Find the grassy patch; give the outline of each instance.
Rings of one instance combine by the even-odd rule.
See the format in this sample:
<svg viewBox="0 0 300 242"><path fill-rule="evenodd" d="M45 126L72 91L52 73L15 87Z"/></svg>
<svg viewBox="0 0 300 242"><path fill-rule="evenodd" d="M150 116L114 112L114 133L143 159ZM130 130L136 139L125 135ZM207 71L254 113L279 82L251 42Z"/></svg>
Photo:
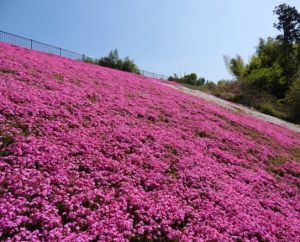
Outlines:
<svg viewBox="0 0 300 242"><path fill-rule="evenodd" d="M292 121L288 116L287 108L283 105L282 100L278 99L266 92L261 90L252 89L246 85L241 82L235 81L221 81L217 84L213 85L209 86L210 85L206 85L199 87L195 87L184 85L187 87L193 89L199 90L213 95L222 99L237 103L242 104L246 106L254 108L259 111L266 114L282 119L289 121Z"/></svg>
<svg viewBox="0 0 300 242"><path fill-rule="evenodd" d="M290 156L291 154L292 158L298 162L300 162L300 148L295 148L290 151Z"/></svg>
<svg viewBox="0 0 300 242"><path fill-rule="evenodd" d="M82 81L78 79L73 79L75 80L71 80L70 82L78 86L80 85Z"/></svg>
<svg viewBox="0 0 300 242"><path fill-rule="evenodd" d="M247 127L236 122L228 119L224 117L220 116L219 117L223 119L229 127L238 132L250 137L255 140L260 140L269 141L269 139L264 135L253 128L249 127Z"/></svg>
<svg viewBox="0 0 300 242"><path fill-rule="evenodd" d="M181 82L181 85L190 89L194 90L205 91L205 87L203 85L199 86L192 85L188 84L182 84Z"/></svg>
<svg viewBox="0 0 300 242"><path fill-rule="evenodd" d="M202 138L213 138L212 134L209 133L205 131L201 130L200 131L196 131L195 134L197 137Z"/></svg>
<svg viewBox="0 0 300 242"><path fill-rule="evenodd" d="M167 168L167 173L171 178L175 179L177 176L178 169L177 168L175 162L171 162L171 163L168 169Z"/></svg>
<svg viewBox="0 0 300 242"><path fill-rule="evenodd" d="M287 155L283 156L274 156L270 158L269 157L268 163L273 165L278 166L285 163L285 162L290 160L294 160L298 162L300 162L300 149L298 148L294 148L290 150Z"/></svg>
<svg viewBox="0 0 300 242"><path fill-rule="evenodd" d="M5 148L7 147L14 142L13 137L8 135L5 135L7 136L3 136L1 139L1 143L2 142L1 148Z"/></svg>
<svg viewBox="0 0 300 242"><path fill-rule="evenodd" d="M288 160L289 160L289 158L285 156L272 156L274 157L270 157L268 161L268 163L273 165L278 166L282 164Z"/></svg>
<svg viewBox="0 0 300 242"><path fill-rule="evenodd" d="M21 129L22 132L24 136L29 136L30 132L29 126L26 124L17 123L15 127Z"/></svg>
<svg viewBox="0 0 300 242"><path fill-rule="evenodd" d="M11 145L14 141L13 137L9 135L4 135L4 137L3 135L1 139L0 152L0 157L8 156L10 153L6 148Z"/></svg>
<svg viewBox="0 0 300 242"><path fill-rule="evenodd" d="M63 75L58 73L54 73L53 76L53 78L59 82L62 82L64 78L63 79Z"/></svg>
<svg viewBox="0 0 300 242"><path fill-rule="evenodd" d="M167 151L170 153L174 155L177 155L178 153L176 149L170 145L165 145L166 152Z"/></svg>
<svg viewBox="0 0 300 242"><path fill-rule="evenodd" d="M162 110L160 110L160 111L157 118L159 122L168 123L169 123L169 115L168 115Z"/></svg>
<svg viewBox="0 0 300 242"><path fill-rule="evenodd" d="M97 100L97 98L95 94L91 94L93 95L87 95L87 98L90 102L95 103Z"/></svg>
<svg viewBox="0 0 300 242"><path fill-rule="evenodd" d="M287 118L286 114L283 113L276 104L270 101L266 100L262 100L261 102L255 105L255 108L262 112L263 113L276 117L283 119L285 119Z"/></svg>
<svg viewBox="0 0 300 242"><path fill-rule="evenodd" d="M0 74L17 74L17 71L12 69L5 68L1 68L3 69L0 69Z"/></svg>
<svg viewBox="0 0 300 242"><path fill-rule="evenodd" d="M278 155L270 157L267 162L268 168L267 166L267 170L273 173L282 177L286 174L289 174L293 176L298 177L300 176L300 174L295 171L291 169L285 169L280 166L289 161L294 160L298 162L300 162L300 149L298 148L289 151L287 155L281 155L283 156Z"/></svg>

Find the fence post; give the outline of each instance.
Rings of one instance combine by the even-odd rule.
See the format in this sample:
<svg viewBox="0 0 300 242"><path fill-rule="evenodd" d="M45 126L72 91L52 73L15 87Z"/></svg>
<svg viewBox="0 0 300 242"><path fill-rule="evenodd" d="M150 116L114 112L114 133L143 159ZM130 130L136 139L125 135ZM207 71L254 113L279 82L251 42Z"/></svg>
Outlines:
<svg viewBox="0 0 300 242"><path fill-rule="evenodd" d="M82 59L84 62L84 57L85 57L83 53Z"/></svg>
<svg viewBox="0 0 300 242"><path fill-rule="evenodd" d="M31 44L31 50L33 47L33 40L32 39L30 40Z"/></svg>
<svg viewBox="0 0 300 242"><path fill-rule="evenodd" d="M62 49L60 48L59 47L60 53L60 57L61 55Z"/></svg>

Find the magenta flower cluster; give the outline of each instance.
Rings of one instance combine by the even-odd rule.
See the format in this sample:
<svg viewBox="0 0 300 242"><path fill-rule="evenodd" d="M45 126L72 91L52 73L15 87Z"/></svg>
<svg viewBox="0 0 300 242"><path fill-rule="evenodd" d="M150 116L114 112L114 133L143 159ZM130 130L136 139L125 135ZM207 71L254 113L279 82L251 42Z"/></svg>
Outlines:
<svg viewBox="0 0 300 242"><path fill-rule="evenodd" d="M300 241L300 198L299 194L300 174L300 134L257 119L242 113L235 113L213 104L162 85L160 81L140 76L24 49L0 43L0 240L7 241L251 241Z"/></svg>

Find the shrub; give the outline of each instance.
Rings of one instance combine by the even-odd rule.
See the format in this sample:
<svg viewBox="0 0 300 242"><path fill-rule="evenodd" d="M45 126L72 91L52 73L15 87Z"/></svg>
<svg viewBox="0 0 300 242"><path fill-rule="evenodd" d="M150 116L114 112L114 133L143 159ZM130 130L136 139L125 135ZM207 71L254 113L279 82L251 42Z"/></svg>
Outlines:
<svg viewBox="0 0 300 242"><path fill-rule="evenodd" d="M131 72L135 73L140 74L140 72L137 66L133 61L128 58L130 57L126 57L123 62L122 66L122 70L124 71Z"/></svg>
<svg viewBox="0 0 300 242"><path fill-rule="evenodd" d="M140 72L137 66L134 62L134 61L129 58L130 57L125 57L123 61L119 56L118 51L117 49L114 50L109 52L108 56L100 58L95 60L89 57L85 56L83 57L84 62L96 64L106 67L107 67L133 73L140 74Z"/></svg>
<svg viewBox="0 0 300 242"><path fill-rule="evenodd" d="M177 82L186 84L194 86L200 86L205 84L205 78L198 78L196 73L189 73L191 74L186 74L182 77L180 77L176 74L173 75L175 76L169 76L168 80L171 81L175 81Z"/></svg>
<svg viewBox="0 0 300 242"><path fill-rule="evenodd" d="M300 71L298 75L298 76L294 82L292 86L291 86L286 98L287 107L288 107L289 116L291 119L292 120L298 123L300 123Z"/></svg>
<svg viewBox="0 0 300 242"><path fill-rule="evenodd" d="M108 56L104 57L103 57L97 61L97 64L107 67L124 71L129 72L140 74L140 72L137 66L134 62L134 61L129 59L129 57L127 57L123 60L119 57L118 50L116 49L114 50L109 52Z"/></svg>
<svg viewBox="0 0 300 242"><path fill-rule="evenodd" d="M83 61L89 63L94 63L94 61L91 57L85 56L83 56Z"/></svg>

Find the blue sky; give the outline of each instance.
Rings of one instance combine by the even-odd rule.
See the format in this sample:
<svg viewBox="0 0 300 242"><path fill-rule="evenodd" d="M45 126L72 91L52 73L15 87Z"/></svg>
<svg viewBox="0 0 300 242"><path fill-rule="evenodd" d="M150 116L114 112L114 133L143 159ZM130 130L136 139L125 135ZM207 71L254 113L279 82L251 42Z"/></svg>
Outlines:
<svg viewBox="0 0 300 242"><path fill-rule="evenodd" d="M277 21L276 17L272 12L275 6L283 2L296 7L300 12L300 0L285 1L269 0L202 0L79 0L0 0L0 30L6 31L88 55L92 57L100 57L105 55L114 48L118 48L121 57L128 56L136 62L141 69L168 75L175 73L181 74L193 72L210 80L217 81L223 78L230 78L223 61L223 55L234 56L238 53L247 61L253 53L260 37L264 38L279 34L273 27L273 23Z"/></svg>

